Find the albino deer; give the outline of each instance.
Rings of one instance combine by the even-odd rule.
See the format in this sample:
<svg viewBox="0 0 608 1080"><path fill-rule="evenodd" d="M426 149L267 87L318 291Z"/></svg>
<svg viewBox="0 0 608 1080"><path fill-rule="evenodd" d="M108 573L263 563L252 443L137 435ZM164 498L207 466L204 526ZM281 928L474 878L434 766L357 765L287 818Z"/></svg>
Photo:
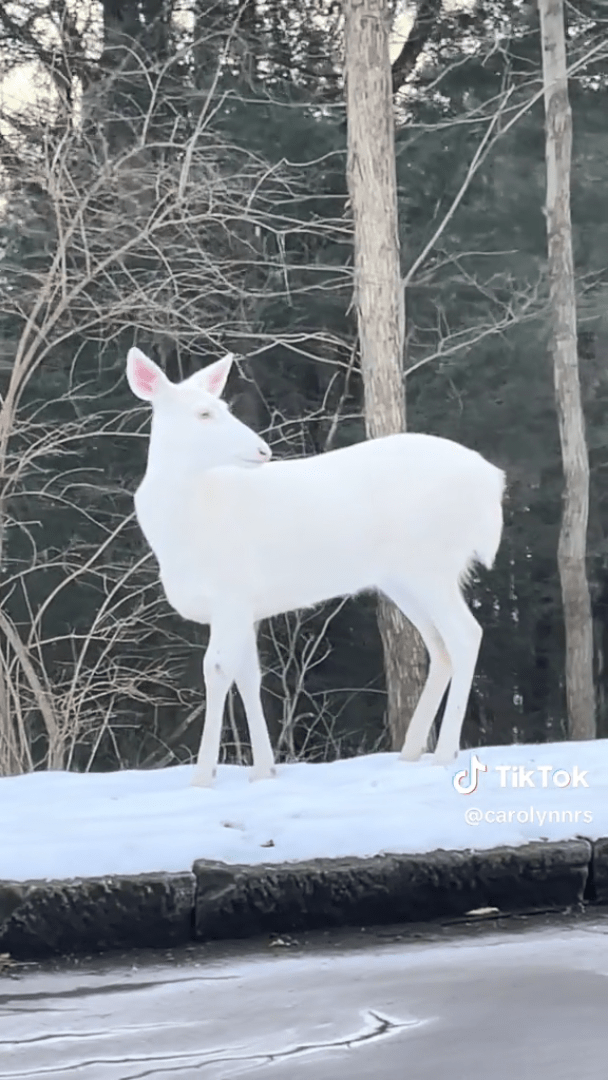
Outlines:
<svg viewBox="0 0 608 1080"><path fill-rule="evenodd" d="M270 463L271 449L250 429L234 417L220 398L234 358L230 354L178 384L170 383L160 368L137 348L130 349L127 362L128 381L135 395L151 403L153 412L146 474L135 496L136 514L141 528L159 564L161 581L168 601L183 618L210 625L210 639L204 662L207 715L192 783L210 787L216 772L226 696L234 681L244 702L253 752L252 780L274 775L274 759L260 696L261 679L256 640L256 623L265 618L365 590L383 591L415 625L425 642L430 662L428 677L407 732L401 758L415 762L425 750L430 730L449 683L449 691L434 757L436 764L448 764L455 758L483 632L463 599L461 586L476 561L491 569L501 539L504 474L474 451L446 439L422 434L397 434L311 457Z"/></svg>

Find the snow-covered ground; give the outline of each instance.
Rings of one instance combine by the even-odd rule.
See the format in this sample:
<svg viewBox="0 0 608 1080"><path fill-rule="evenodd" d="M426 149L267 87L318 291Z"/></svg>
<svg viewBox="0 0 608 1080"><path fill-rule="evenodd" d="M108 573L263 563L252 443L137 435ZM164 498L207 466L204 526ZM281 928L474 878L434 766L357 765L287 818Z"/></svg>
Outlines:
<svg viewBox="0 0 608 1080"><path fill-rule="evenodd" d="M533 840L608 836L608 740L482 748L463 752L451 768L402 763L396 754L380 754L326 764L279 765L276 779L250 784L247 768L220 766L214 789L190 788L191 766L179 766L161 770L87 774L48 772L0 779L0 880L49 879L189 869L196 858L251 864L332 857L490 848L502 845L520 845ZM468 795L456 791L453 780L458 771L469 770L473 753L488 770L479 774L477 789Z"/></svg>

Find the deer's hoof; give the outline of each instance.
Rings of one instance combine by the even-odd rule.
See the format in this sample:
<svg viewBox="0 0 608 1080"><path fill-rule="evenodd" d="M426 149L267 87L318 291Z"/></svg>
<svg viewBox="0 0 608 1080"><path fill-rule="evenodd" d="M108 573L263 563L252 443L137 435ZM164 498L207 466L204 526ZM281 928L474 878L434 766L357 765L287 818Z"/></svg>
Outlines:
<svg viewBox="0 0 608 1080"><path fill-rule="evenodd" d="M249 778L251 782L276 778L276 768L274 764L269 766L254 766L251 768Z"/></svg>
<svg viewBox="0 0 608 1080"><path fill-rule="evenodd" d="M211 773L206 773L195 771L190 782L190 786L201 788L213 788L216 774L215 770Z"/></svg>
<svg viewBox="0 0 608 1080"><path fill-rule="evenodd" d="M425 751L425 746L406 746L403 749L400 755L400 760L407 762L418 762L424 753Z"/></svg>
<svg viewBox="0 0 608 1080"><path fill-rule="evenodd" d="M449 751L439 750L434 753L432 760L432 763L437 766L443 766L445 767L453 765L458 756L458 750L454 751Z"/></svg>

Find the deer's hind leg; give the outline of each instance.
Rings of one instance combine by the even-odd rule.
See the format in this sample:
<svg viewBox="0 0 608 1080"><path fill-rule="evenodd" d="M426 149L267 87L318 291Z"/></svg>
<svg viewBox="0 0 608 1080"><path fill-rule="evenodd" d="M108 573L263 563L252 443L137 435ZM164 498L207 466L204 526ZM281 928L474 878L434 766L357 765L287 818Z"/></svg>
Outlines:
<svg viewBox="0 0 608 1080"><path fill-rule="evenodd" d="M400 755L402 760L412 762L417 761L426 750L431 729L444 697L452 675L452 663L442 637L420 602L407 588L397 582L393 581L383 585L383 591L413 624L421 635L429 656L429 667L427 679L407 730L405 741Z"/></svg>
<svg viewBox="0 0 608 1080"><path fill-rule="evenodd" d="M434 620L444 642L452 664L452 676L434 756L435 764L448 765L457 757L460 747L461 733L476 668L483 632L466 603L459 586L455 584L451 592L435 610Z"/></svg>
<svg viewBox="0 0 608 1080"><path fill-rule="evenodd" d="M402 755L407 760L415 760L423 745L449 682L447 699L434 755L434 764L448 765L458 756L462 728L478 657L482 634L482 630L467 605L457 580L444 582L417 579L410 598L403 590L394 589L389 594L418 628L429 651L431 662L429 677L408 730Z"/></svg>

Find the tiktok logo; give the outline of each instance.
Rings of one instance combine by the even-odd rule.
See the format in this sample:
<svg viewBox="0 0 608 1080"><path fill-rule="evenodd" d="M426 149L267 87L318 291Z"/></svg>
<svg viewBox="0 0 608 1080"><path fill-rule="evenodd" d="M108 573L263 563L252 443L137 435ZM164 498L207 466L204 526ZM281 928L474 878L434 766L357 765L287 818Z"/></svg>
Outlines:
<svg viewBox="0 0 608 1080"><path fill-rule="evenodd" d="M479 773L488 772L488 767L479 760L476 755L472 755L469 770L462 770L455 774L453 778L453 784L456 791L461 794L466 795L473 793L477 789ZM467 785L466 778L470 778Z"/></svg>

